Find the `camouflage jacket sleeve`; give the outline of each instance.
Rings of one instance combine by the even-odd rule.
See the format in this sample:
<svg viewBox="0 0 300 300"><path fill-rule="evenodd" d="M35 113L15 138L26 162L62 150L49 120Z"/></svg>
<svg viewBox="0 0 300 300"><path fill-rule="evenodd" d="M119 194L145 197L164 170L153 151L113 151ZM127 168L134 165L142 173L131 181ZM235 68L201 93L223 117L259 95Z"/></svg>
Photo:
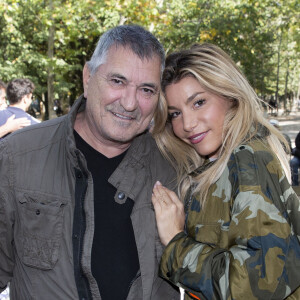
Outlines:
<svg viewBox="0 0 300 300"><path fill-rule="evenodd" d="M300 277L300 255L299 234L300 212L299 200L288 183L279 162L263 143L255 142L249 145L243 145L235 149L222 175L210 189L206 205L201 209L197 197L194 198L188 212L186 231L176 235L166 248L162 258L160 271L162 276L191 293L186 299L283 299L292 294L299 293Z"/></svg>

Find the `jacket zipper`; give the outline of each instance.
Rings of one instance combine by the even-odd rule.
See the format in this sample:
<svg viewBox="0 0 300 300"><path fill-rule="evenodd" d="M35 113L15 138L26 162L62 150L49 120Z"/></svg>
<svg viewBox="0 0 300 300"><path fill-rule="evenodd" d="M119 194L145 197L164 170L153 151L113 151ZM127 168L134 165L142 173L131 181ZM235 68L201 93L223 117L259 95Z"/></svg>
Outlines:
<svg viewBox="0 0 300 300"><path fill-rule="evenodd" d="M77 232L78 238L76 247L78 247L76 263L79 265L74 265L74 270L76 270L75 274L77 274L77 279L76 283L78 284L78 291L79 299L92 299L92 295L87 277L83 273L82 266L82 259L84 236L86 227L86 223L84 211L84 200L87 188L87 179L83 174L81 170L77 170L76 175L77 178L76 181L77 188L76 188L78 195L75 191L75 198L78 197L76 201L75 208L77 211L76 215L77 217L73 219L73 223L78 222L75 226L77 226Z"/></svg>

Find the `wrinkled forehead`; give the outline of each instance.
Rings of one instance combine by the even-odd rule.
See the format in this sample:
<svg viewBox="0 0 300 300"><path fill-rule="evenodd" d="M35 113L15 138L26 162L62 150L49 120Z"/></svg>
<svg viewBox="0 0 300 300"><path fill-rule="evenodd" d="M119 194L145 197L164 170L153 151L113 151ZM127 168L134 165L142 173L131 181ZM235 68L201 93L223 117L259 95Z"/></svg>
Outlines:
<svg viewBox="0 0 300 300"><path fill-rule="evenodd" d="M123 77L129 82L133 81L137 83L146 82L151 82L156 85L160 87L160 61L159 57L155 56L150 59L146 58L142 59L131 50L123 47L113 48L108 52L106 62L99 66L98 70L98 74L102 74L108 76L112 76Z"/></svg>
<svg viewBox="0 0 300 300"><path fill-rule="evenodd" d="M101 61L100 65L104 63L110 63L110 59L116 57L114 56L118 56L119 60L126 59L129 55L132 59L133 57L143 62L149 63L153 63L153 61L157 62L158 60L158 66L160 70L160 78L161 78L164 67L164 62L158 53L155 53L154 50L146 52L145 53L132 48L130 45L123 45L115 43L116 44L111 45L103 55Z"/></svg>

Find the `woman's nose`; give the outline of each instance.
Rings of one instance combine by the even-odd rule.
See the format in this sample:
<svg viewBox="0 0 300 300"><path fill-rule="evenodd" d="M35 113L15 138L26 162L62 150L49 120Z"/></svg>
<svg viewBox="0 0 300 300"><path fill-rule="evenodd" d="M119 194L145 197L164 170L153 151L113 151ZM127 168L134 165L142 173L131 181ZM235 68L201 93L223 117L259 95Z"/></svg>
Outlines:
<svg viewBox="0 0 300 300"><path fill-rule="evenodd" d="M192 118L191 116L188 117L183 115L183 129L188 132L190 132L194 130L194 129L197 125L197 120L196 118Z"/></svg>

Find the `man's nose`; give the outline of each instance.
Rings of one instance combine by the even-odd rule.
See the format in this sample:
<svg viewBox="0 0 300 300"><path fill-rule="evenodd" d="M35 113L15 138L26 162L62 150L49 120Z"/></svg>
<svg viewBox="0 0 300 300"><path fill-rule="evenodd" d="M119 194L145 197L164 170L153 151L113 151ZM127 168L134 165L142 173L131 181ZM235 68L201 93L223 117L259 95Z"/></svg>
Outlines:
<svg viewBox="0 0 300 300"><path fill-rule="evenodd" d="M120 101L123 108L127 111L133 111L137 109L138 105L138 101L136 87L132 86L127 86L122 96L121 101Z"/></svg>

